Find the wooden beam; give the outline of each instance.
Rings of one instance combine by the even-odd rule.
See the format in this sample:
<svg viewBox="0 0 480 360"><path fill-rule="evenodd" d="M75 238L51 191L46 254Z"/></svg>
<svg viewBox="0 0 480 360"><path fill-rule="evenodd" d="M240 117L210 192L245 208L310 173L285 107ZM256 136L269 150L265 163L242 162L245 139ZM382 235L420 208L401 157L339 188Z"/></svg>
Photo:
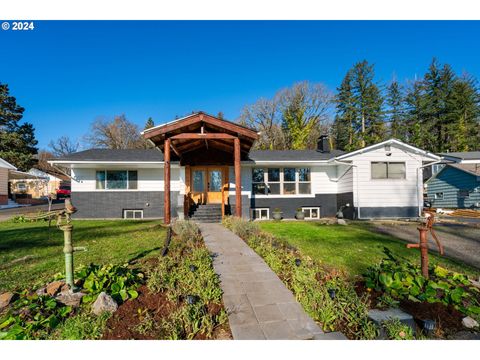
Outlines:
<svg viewBox="0 0 480 360"><path fill-rule="evenodd" d="M198 144L203 144L203 141L201 140L196 140L194 141L190 141L182 143L181 142L178 146L177 144L177 149L179 152L183 152L184 150L189 148Z"/></svg>
<svg viewBox="0 0 480 360"><path fill-rule="evenodd" d="M174 144L173 143L172 141L171 144L172 145L170 145L172 149L178 157L181 157L181 155Z"/></svg>
<svg viewBox="0 0 480 360"><path fill-rule="evenodd" d="M240 146L240 141L237 137L234 140L234 160L235 182L235 190L236 200L235 204L236 208L236 216L240 217L242 216L241 191L241 176L240 153L241 155Z"/></svg>
<svg viewBox="0 0 480 360"><path fill-rule="evenodd" d="M215 147L224 151L231 153L234 151L234 147L226 144L217 140L210 140L212 147Z"/></svg>
<svg viewBox="0 0 480 360"><path fill-rule="evenodd" d="M236 124L223 120L219 119L207 114L204 114L203 121L205 122L233 132L239 134L243 135L250 138L254 140L258 139L258 135L256 131L252 130Z"/></svg>
<svg viewBox="0 0 480 360"><path fill-rule="evenodd" d="M171 218L170 207L171 209L170 194L170 144L171 140L167 138L164 142L164 224L170 224Z"/></svg>
<svg viewBox="0 0 480 360"><path fill-rule="evenodd" d="M232 140L235 139L235 136L229 134L221 133L182 133L177 135L171 136L172 141L173 140L182 139L228 139Z"/></svg>

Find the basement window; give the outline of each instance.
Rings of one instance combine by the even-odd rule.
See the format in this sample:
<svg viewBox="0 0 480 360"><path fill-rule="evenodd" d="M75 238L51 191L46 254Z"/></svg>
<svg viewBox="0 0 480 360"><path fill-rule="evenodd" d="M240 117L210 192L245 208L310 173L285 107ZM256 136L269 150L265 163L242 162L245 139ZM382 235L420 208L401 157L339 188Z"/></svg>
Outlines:
<svg viewBox="0 0 480 360"><path fill-rule="evenodd" d="M123 218L126 219L143 219L143 210L131 209L125 209L124 211Z"/></svg>
<svg viewBox="0 0 480 360"><path fill-rule="evenodd" d="M320 219L320 208L318 207L302 207L302 210L306 219Z"/></svg>
<svg viewBox="0 0 480 360"><path fill-rule="evenodd" d="M444 196L444 193L442 192L438 192L440 193L435 193L434 198L436 200L443 200Z"/></svg>
<svg viewBox="0 0 480 360"><path fill-rule="evenodd" d="M251 216L253 220L268 220L269 218L269 208L252 208L251 211Z"/></svg>

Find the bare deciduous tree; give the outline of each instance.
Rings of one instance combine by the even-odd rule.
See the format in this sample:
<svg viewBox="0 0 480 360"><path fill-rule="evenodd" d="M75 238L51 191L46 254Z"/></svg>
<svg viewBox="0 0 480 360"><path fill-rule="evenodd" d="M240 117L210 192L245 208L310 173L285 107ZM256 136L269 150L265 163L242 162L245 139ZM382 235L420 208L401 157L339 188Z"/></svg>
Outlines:
<svg viewBox="0 0 480 360"><path fill-rule="evenodd" d="M245 107L238 120L240 124L256 129L260 132L260 137L254 147L258 149L296 149L315 148L318 136L328 130L331 116L333 94L322 84L313 84L305 81L295 84L291 87L280 90L270 99L260 99L254 104Z"/></svg>
<svg viewBox="0 0 480 360"><path fill-rule="evenodd" d="M79 145L79 143L77 142L72 141L68 136L61 136L61 137L54 141L50 141L49 146L52 152L55 157L59 157L67 155L78 151Z"/></svg>
<svg viewBox="0 0 480 360"><path fill-rule="evenodd" d="M108 121L104 119L98 119L92 123L90 132L91 133L85 136L85 140L93 147L99 148L120 149L136 149L149 148L151 147L142 137L138 126L127 119L124 115L114 117L113 121Z"/></svg>

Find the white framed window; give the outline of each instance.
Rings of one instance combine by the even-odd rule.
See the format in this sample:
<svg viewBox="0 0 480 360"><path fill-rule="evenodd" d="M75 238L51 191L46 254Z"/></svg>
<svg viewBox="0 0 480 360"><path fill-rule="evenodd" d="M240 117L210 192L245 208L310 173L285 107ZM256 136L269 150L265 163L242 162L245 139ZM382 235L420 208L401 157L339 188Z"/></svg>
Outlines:
<svg viewBox="0 0 480 360"><path fill-rule="evenodd" d="M434 198L434 199L439 200L443 200L444 196L444 193L442 192L437 192L439 193L435 193Z"/></svg>
<svg viewBox="0 0 480 360"><path fill-rule="evenodd" d="M96 172L96 190L136 190L138 187L138 174L136 170L100 170Z"/></svg>
<svg viewBox="0 0 480 360"><path fill-rule="evenodd" d="M306 219L320 219L320 208L318 207L302 207L302 210Z"/></svg>
<svg viewBox="0 0 480 360"><path fill-rule="evenodd" d="M371 162L371 179L406 179L406 166L405 162Z"/></svg>
<svg viewBox="0 0 480 360"><path fill-rule="evenodd" d="M143 210L133 209L124 209L123 214L123 218L126 219L143 219Z"/></svg>
<svg viewBox="0 0 480 360"><path fill-rule="evenodd" d="M252 220L267 220L270 218L269 213L269 208L252 208L251 211L251 216Z"/></svg>
<svg viewBox="0 0 480 360"><path fill-rule="evenodd" d="M283 195L287 196L303 194L311 194L311 172L310 168L305 168L286 167L282 168L253 168L252 173L252 195Z"/></svg>

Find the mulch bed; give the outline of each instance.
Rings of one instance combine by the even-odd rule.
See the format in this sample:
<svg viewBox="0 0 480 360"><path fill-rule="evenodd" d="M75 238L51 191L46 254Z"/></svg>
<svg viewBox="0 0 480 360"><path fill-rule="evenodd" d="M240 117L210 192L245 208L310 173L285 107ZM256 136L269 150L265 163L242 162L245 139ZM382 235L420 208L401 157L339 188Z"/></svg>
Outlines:
<svg viewBox="0 0 480 360"><path fill-rule="evenodd" d="M168 317L170 313L176 310L178 305L168 300L165 293L151 293L145 285L138 289L139 294L138 298L124 302L107 322L107 329L104 334L102 339L107 340L125 340L129 339L144 340L153 340L162 338L156 329L145 332L139 333L136 328L142 321L142 314L149 313L155 322L159 322L163 319ZM214 330L214 339L233 339L228 325L226 324ZM223 306L220 304L209 304L208 309L209 313L214 314L218 314L221 310ZM194 338L200 340L204 340L206 336L199 334Z"/></svg>

